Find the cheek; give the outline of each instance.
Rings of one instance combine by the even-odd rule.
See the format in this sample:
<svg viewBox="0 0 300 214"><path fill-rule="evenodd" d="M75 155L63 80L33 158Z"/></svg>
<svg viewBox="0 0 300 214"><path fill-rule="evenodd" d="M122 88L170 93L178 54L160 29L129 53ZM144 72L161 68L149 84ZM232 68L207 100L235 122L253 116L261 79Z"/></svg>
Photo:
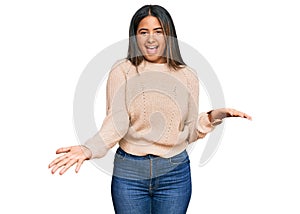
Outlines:
<svg viewBox="0 0 300 214"><path fill-rule="evenodd" d="M160 39L158 40L160 47L160 48L164 50L166 47L166 43L163 37L162 39Z"/></svg>
<svg viewBox="0 0 300 214"><path fill-rule="evenodd" d="M137 37L136 39L138 47L140 48L138 49L142 49L144 47L145 39L141 38L142 37Z"/></svg>

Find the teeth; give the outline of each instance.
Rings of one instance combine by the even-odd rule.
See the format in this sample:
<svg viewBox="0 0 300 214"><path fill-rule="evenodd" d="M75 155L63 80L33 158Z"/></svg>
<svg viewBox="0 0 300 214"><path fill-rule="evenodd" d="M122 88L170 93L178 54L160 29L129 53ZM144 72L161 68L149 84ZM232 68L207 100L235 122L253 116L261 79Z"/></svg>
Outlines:
<svg viewBox="0 0 300 214"><path fill-rule="evenodd" d="M146 48L150 49L154 49L158 46L149 46Z"/></svg>

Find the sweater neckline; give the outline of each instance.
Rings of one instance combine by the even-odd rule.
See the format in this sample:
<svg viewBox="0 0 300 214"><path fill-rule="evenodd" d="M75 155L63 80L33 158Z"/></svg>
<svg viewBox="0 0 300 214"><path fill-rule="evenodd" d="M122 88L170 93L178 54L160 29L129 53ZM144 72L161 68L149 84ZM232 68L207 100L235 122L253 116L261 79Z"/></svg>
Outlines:
<svg viewBox="0 0 300 214"><path fill-rule="evenodd" d="M151 71L170 71L170 69L167 63L153 63L146 60L142 60L144 61L139 65L139 70L144 71L144 70Z"/></svg>

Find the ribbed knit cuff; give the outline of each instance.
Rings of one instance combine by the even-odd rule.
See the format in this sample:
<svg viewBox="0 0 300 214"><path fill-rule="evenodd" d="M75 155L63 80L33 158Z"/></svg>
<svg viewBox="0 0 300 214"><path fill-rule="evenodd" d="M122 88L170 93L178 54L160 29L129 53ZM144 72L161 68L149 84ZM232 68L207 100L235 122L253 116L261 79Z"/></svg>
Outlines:
<svg viewBox="0 0 300 214"><path fill-rule="evenodd" d="M210 122L208 113L204 112L198 115L198 118L196 127L198 131L205 134L211 132L215 127L216 126L222 123L222 120L218 119L213 121L214 122Z"/></svg>
<svg viewBox="0 0 300 214"><path fill-rule="evenodd" d="M91 159L96 158L101 158L105 156L109 149L106 146L100 135L98 133L91 138L85 142L84 146L90 150L92 154L92 155Z"/></svg>

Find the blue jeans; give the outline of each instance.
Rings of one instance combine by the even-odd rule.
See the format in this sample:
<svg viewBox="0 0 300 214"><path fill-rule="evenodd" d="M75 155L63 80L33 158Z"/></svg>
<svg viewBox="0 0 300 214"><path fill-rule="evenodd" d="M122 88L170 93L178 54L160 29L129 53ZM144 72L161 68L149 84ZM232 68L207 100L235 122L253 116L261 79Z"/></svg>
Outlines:
<svg viewBox="0 0 300 214"><path fill-rule="evenodd" d="M118 214L185 214L187 210L191 195L191 184L190 163L188 155L186 151L170 158L162 158L153 155L139 156L132 155L127 153L120 148L119 147L115 155L114 166L114 174L112 178L112 187L111 185L112 196L115 212Z"/></svg>

